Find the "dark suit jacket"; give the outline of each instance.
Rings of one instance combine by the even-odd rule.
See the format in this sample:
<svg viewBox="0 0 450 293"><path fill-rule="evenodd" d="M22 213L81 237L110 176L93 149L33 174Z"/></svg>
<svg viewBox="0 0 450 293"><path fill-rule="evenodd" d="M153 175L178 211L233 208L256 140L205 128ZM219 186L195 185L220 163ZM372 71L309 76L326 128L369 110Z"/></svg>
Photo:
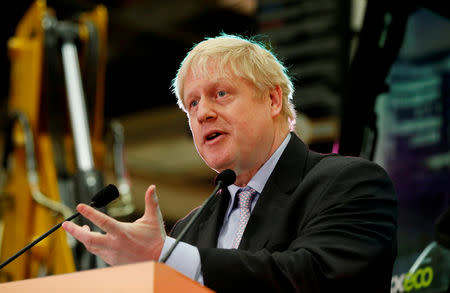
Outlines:
<svg viewBox="0 0 450 293"><path fill-rule="evenodd" d="M372 162L358 158L319 154L309 150L294 133L291 139L264 188L247 224L239 249L219 249L215 247L230 196L227 189L220 191L182 240L197 246L200 253L204 284L217 292L257 292L362 292L390 292L393 262L396 256L396 231L397 203L392 183L384 170ZM171 235L176 237L190 218L191 214L175 225Z"/></svg>

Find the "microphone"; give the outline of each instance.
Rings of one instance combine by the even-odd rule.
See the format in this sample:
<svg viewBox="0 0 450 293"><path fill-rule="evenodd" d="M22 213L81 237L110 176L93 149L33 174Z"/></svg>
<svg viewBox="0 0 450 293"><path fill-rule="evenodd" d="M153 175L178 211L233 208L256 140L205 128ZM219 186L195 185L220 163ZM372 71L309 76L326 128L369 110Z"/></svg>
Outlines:
<svg viewBox="0 0 450 293"><path fill-rule="evenodd" d="M216 194L219 189L225 188L234 183L236 179L236 175L234 171L229 169L227 169L218 174L215 180L216 187L211 194L198 210L197 210L193 216L180 233L173 244L167 252L161 259L161 263L165 263L172 253L175 248L178 244L181 239L187 232L191 228L193 224L205 208L213 198Z"/></svg>
<svg viewBox="0 0 450 293"><path fill-rule="evenodd" d="M91 203L89 203L90 206L96 208L100 208L105 206L112 201L118 197L119 197L119 192L115 185L110 184L105 187L94 195L92 199ZM41 241L62 226L65 221L70 221L79 216L81 214L78 212L72 215L56 225L48 231L35 240L4 262L0 264L0 270L25 252Z"/></svg>
<svg viewBox="0 0 450 293"><path fill-rule="evenodd" d="M216 185L220 185L220 188L228 187L228 186L233 184L234 183L236 179L236 175L234 171L229 169L226 169L217 175L215 182Z"/></svg>
<svg viewBox="0 0 450 293"><path fill-rule="evenodd" d="M94 195L90 204L88 204L92 207L97 208L101 208L105 206L111 202L112 201L119 197L119 192L116 186L112 184L109 184Z"/></svg>

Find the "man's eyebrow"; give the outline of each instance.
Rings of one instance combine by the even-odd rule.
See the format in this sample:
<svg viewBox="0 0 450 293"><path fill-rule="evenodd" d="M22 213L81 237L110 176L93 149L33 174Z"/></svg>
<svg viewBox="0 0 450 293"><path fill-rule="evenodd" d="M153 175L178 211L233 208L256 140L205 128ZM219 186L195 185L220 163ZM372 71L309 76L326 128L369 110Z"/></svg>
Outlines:
<svg viewBox="0 0 450 293"><path fill-rule="evenodd" d="M208 80L211 82L206 86L207 90L211 90L216 88L221 85L226 85L224 86L232 87L233 85L233 83L231 79L227 77L219 77L217 78ZM185 92L183 97L183 101L184 101L189 98L193 95L195 96L199 89L195 88L193 90L189 92Z"/></svg>

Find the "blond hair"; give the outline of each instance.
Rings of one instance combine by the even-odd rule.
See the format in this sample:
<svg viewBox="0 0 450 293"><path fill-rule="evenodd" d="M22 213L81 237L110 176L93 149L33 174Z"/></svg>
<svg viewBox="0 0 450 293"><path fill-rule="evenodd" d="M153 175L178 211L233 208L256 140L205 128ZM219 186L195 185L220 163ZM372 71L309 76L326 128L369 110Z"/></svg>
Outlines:
<svg viewBox="0 0 450 293"><path fill-rule="evenodd" d="M272 53L261 44L251 39L245 39L241 37L233 35L223 34L214 38L208 38L194 46L182 62L175 78L172 83L172 89L177 98L179 107L186 112L185 106L183 102L183 89L185 77L189 70L194 70L197 72L208 73L208 62L212 60L217 63L221 75L226 76L229 74L224 70L229 66L234 74L252 82L256 88L262 91L273 88L278 85L282 88L283 100L282 113L288 120L292 131L294 127L296 114L292 100L294 90L292 82L287 74L287 69Z"/></svg>

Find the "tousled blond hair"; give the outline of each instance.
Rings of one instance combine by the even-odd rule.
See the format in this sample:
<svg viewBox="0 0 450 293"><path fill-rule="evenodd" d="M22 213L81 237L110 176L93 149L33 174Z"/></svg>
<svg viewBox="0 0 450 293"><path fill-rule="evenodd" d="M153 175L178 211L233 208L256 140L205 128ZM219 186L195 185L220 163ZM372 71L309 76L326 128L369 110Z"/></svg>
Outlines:
<svg viewBox="0 0 450 293"><path fill-rule="evenodd" d="M179 107L186 112L185 106L183 102L183 90L185 77L190 69L197 73L207 74L209 61L217 62L216 67L220 70L219 74L226 77L230 74L224 68L231 68L232 73L253 83L257 89L263 91L274 88L277 84L281 87L283 95L283 100L282 113L288 119L291 130L294 128L296 115L292 99L294 90L292 82L287 74L287 69L272 53L261 44L251 39L245 39L238 36L223 34L214 38L208 38L194 46L182 62L180 67L172 84L172 89L177 98Z"/></svg>

